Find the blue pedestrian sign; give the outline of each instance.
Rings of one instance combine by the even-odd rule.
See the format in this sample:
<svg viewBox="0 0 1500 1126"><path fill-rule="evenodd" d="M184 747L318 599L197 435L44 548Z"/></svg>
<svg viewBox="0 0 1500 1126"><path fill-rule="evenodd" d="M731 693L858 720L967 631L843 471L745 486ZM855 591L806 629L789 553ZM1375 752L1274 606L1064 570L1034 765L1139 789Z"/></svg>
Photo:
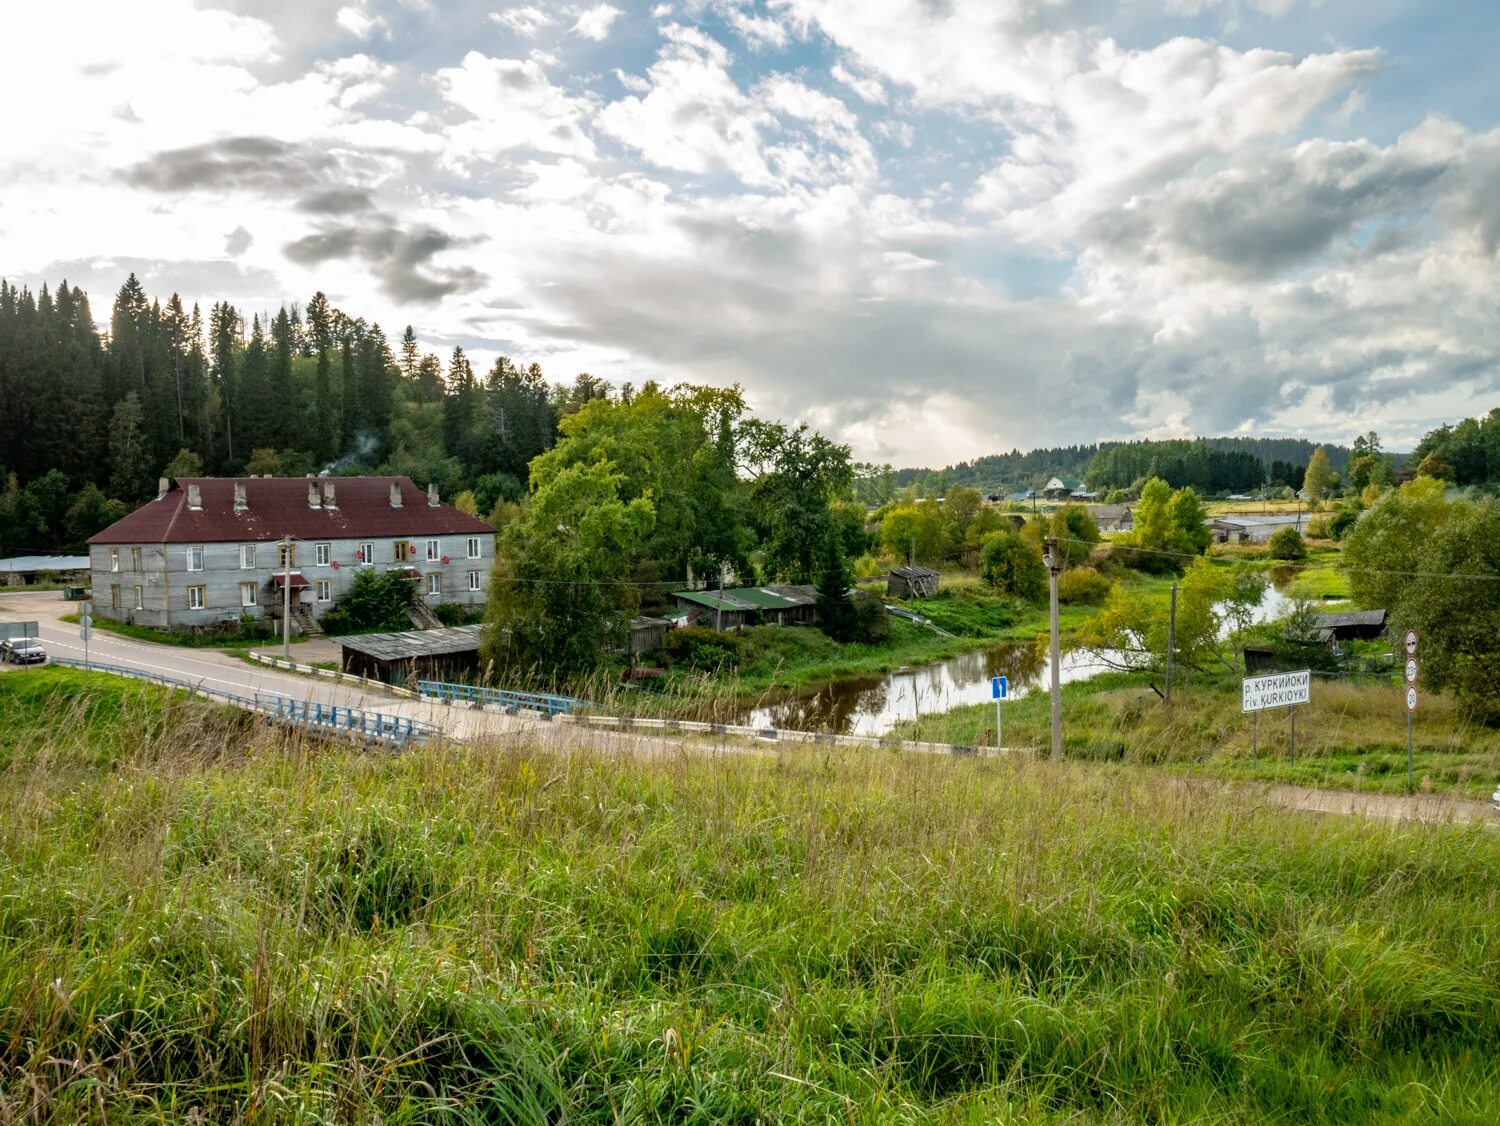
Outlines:
<svg viewBox="0 0 1500 1126"><path fill-rule="evenodd" d="M998 700L1008 699L1008 678L1004 676L997 676L992 678L992 698Z"/></svg>

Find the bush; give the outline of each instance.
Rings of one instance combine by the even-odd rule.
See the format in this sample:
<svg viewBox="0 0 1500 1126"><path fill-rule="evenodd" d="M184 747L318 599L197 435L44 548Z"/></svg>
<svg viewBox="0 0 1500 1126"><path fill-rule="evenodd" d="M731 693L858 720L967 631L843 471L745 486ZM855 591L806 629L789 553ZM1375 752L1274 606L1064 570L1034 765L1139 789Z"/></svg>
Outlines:
<svg viewBox="0 0 1500 1126"><path fill-rule="evenodd" d="M738 665L745 657L749 648L748 643L739 636L702 627L689 627L667 631L662 650L669 663L683 665L696 669L709 671Z"/></svg>
<svg viewBox="0 0 1500 1126"><path fill-rule="evenodd" d="M999 531L985 537L980 550L981 576L985 582L1018 597L1034 601L1042 598L1046 590L1046 569L1039 554L1022 538L1021 534L1012 529Z"/></svg>
<svg viewBox="0 0 1500 1126"><path fill-rule="evenodd" d="M322 616L321 625L325 633L333 635L354 632L384 630L403 630L411 628L410 609L416 597L416 583L400 571L377 572L363 568L356 576L348 591L335 606Z"/></svg>
<svg viewBox="0 0 1500 1126"><path fill-rule="evenodd" d="M1318 517L1310 521L1307 527L1307 539L1328 539L1332 538L1329 531L1329 518Z"/></svg>
<svg viewBox="0 0 1500 1126"><path fill-rule="evenodd" d="M1341 541L1349 529L1353 527L1359 518L1359 513L1347 508L1341 510L1329 517L1326 521L1328 535L1335 540Z"/></svg>
<svg viewBox="0 0 1500 1126"><path fill-rule="evenodd" d="M1304 540L1295 527L1287 526L1274 533L1268 541L1268 551L1272 558L1284 560L1299 560L1305 558L1307 552Z"/></svg>
<svg viewBox="0 0 1500 1126"><path fill-rule="evenodd" d="M1112 588L1111 581L1092 567L1083 567L1070 570L1061 576L1059 583L1059 602L1075 605L1098 605L1104 602Z"/></svg>

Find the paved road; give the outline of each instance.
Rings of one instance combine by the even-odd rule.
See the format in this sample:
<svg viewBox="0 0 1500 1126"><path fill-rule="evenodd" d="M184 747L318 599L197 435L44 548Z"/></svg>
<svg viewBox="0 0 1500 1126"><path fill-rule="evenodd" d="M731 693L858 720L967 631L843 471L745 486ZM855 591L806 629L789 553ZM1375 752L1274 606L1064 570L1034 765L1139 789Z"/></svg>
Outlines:
<svg viewBox="0 0 1500 1126"><path fill-rule="evenodd" d="M540 726L536 720L462 708L453 708L381 693L359 684L317 680L248 663L238 655L215 650L179 647L134 640L95 628L88 647L90 660L188 680L222 691L252 696L256 691L280 693L301 700L395 714L434 723L455 737L468 738L483 734L498 734ZM61 616L76 612L76 604L64 601L58 592L8 593L0 589L0 621L37 621L39 637L50 655L82 660L85 654L77 625L61 621ZM298 660L297 646L292 646L292 660Z"/></svg>

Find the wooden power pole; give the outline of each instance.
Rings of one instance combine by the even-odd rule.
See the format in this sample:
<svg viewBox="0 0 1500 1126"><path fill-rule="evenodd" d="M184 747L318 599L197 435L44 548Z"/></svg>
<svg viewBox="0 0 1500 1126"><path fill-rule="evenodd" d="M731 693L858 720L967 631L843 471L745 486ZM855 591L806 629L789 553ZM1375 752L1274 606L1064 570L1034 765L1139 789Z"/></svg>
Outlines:
<svg viewBox="0 0 1500 1126"><path fill-rule="evenodd" d="M1051 700L1051 757L1054 762L1062 759L1062 724L1060 690L1060 655L1058 586L1060 567L1057 536L1049 536L1045 538L1046 550L1044 560L1049 572L1050 604L1050 678Z"/></svg>

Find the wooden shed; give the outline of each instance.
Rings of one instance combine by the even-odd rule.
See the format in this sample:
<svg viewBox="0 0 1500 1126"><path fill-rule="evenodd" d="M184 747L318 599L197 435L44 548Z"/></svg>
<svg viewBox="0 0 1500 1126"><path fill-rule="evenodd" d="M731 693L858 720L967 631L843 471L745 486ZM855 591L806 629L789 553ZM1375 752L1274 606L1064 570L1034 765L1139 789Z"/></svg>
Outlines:
<svg viewBox="0 0 1500 1126"><path fill-rule="evenodd" d="M940 580L939 572L921 566L913 565L893 568L888 575L887 596L902 599L930 597L938 592Z"/></svg>
<svg viewBox="0 0 1500 1126"><path fill-rule="evenodd" d="M338 638L342 671L397 685L416 679L451 680L476 673L480 668L481 624L447 628L394 633L351 635Z"/></svg>

